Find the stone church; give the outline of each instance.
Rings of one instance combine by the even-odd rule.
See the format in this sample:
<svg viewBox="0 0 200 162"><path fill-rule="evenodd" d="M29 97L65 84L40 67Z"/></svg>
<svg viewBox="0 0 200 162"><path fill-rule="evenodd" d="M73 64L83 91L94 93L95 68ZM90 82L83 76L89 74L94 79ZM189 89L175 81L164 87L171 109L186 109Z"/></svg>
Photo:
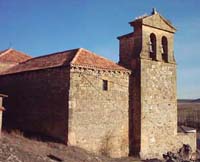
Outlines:
<svg viewBox="0 0 200 162"><path fill-rule="evenodd" d="M167 20L154 10L150 15L139 17L128 24L135 29L131 33L118 37L119 43L119 63L117 64L92 52L81 48L64 51L29 59L1 72L0 77L0 92L8 95L9 97L5 99L5 104L6 110L4 118L4 126L9 128L20 129L26 131L42 134L56 139L66 144L80 147L92 152L106 155L114 157L119 157L131 155L140 155L141 158L161 158L163 153L170 151L175 151L184 144L189 144L195 152L196 148L196 133L177 132L177 106L176 83L176 62L174 56L174 35L176 31L175 27Z"/></svg>

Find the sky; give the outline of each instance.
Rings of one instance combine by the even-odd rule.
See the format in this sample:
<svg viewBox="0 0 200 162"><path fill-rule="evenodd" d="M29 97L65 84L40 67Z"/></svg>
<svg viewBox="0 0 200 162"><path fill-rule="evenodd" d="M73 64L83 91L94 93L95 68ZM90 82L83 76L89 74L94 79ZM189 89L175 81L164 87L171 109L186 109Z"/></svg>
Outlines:
<svg viewBox="0 0 200 162"><path fill-rule="evenodd" d="M177 92L178 98L190 99L195 98L200 98L200 6L200 0L138 0L140 1L133 0L0 0L0 51L10 47L22 51L34 57L36 56L82 47L94 52L113 61L118 62L119 47L119 43L116 37L131 32L133 30L128 23L137 17L146 14L150 14L154 6L160 14L171 21L177 29L177 33L175 35L175 57L178 65L177 68Z"/></svg>

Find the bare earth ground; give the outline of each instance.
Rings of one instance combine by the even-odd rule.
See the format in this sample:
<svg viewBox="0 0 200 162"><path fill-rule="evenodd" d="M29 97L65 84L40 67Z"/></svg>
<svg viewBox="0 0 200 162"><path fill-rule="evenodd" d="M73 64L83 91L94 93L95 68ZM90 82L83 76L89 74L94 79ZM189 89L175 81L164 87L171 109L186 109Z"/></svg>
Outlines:
<svg viewBox="0 0 200 162"><path fill-rule="evenodd" d="M12 133L3 132L0 141L0 162L141 162L141 160L136 158L130 157L115 159L103 156L98 156L90 153L80 148L70 146L70 147L62 144L50 142L44 142L33 139L30 139L25 137L21 134L16 132ZM199 141L198 140L199 147L200 149L200 132L198 135Z"/></svg>
<svg viewBox="0 0 200 162"><path fill-rule="evenodd" d="M0 162L55 162L59 161L68 162L135 162L140 160L131 157L116 159L109 158L104 156L97 156L77 147L68 147L62 144L55 143L51 142L43 142L32 139L29 139L24 137L18 133L9 133L3 132L0 141Z"/></svg>

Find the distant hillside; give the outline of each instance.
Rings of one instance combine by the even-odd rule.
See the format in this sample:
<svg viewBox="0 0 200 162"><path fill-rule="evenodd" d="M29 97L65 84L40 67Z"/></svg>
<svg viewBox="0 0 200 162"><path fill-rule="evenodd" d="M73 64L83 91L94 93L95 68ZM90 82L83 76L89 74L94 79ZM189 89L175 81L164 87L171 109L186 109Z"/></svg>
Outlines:
<svg viewBox="0 0 200 162"><path fill-rule="evenodd" d="M200 98L198 99L196 99L191 102L200 103Z"/></svg>
<svg viewBox="0 0 200 162"><path fill-rule="evenodd" d="M177 100L179 104L180 103L200 103L200 98L196 99L179 99Z"/></svg>

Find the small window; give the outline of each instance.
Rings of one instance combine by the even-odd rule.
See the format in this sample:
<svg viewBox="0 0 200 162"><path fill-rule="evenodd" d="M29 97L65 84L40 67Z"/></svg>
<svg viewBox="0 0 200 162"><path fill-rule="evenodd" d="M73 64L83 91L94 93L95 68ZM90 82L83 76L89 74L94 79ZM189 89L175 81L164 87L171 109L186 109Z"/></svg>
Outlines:
<svg viewBox="0 0 200 162"><path fill-rule="evenodd" d="M102 87L104 91L107 91L108 89L108 80L103 80L103 87Z"/></svg>

